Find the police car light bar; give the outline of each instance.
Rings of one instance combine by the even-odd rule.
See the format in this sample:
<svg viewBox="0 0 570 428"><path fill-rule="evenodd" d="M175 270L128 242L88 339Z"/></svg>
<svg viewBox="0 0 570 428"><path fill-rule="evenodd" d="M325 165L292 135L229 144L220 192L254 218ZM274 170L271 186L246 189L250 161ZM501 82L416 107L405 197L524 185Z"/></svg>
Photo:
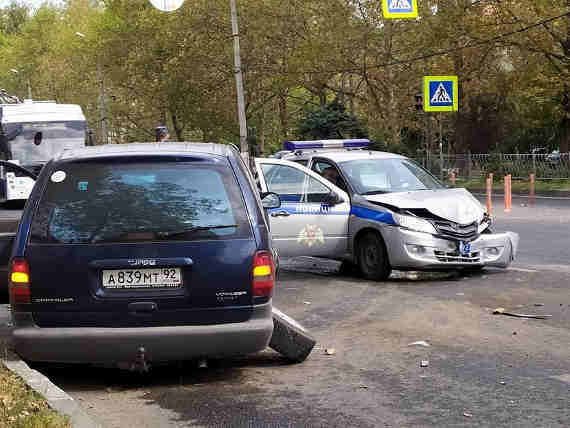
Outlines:
<svg viewBox="0 0 570 428"><path fill-rule="evenodd" d="M284 149L292 151L296 150L309 149L343 148L366 148L371 142L367 139L343 139L341 140L322 140L300 141L288 141L284 142Z"/></svg>

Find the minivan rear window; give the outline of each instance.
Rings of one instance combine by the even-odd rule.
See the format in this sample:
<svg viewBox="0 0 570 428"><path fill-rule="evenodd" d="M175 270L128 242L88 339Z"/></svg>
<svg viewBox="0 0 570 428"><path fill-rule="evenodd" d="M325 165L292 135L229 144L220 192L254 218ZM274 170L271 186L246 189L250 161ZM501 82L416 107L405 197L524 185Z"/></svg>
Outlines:
<svg viewBox="0 0 570 428"><path fill-rule="evenodd" d="M86 244L176 240L212 240L246 238L251 237L251 229L241 193L234 176L226 165L210 164L203 162L68 162L51 173L32 222L30 243Z"/></svg>

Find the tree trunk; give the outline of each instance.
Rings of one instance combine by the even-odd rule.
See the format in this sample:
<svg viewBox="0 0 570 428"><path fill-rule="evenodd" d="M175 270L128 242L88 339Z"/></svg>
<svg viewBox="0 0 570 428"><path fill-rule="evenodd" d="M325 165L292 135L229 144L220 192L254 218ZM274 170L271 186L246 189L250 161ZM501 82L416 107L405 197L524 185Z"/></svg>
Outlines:
<svg viewBox="0 0 570 428"><path fill-rule="evenodd" d="M325 86L326 85L322 84L319 89L319 98L320 104L321 106L325 106L327 103L327 96Z"/></svg>
<svg viewBox="0 0 570 428"><path fill-rule="evenodd" d="M287 93L285 89L281 89L279 93L279 113L282 136L286 141L288 138L288 120L287 99L286 97Z"/></svg>
<svg viewBox="0 0 570 428"><path fill-rule="evenodd" d="M265 156L265 108L263 105L260 110L259 117L260 136L259 143L259 152L258 156L263 157Z"/></svg>
<svg viewBox="0 0 570 428"><path fill-rule="evenodd" d="M176 141L180 142L184 140L183 137L183 127L179 122L177 115L173 112L171 112L171 117L176 137Z"/></svg>
<svg viewBox="0 0 570 428"><path fill-rule="evenodd" d="M565 91L563 97L562 103L564 111L564 116L562 120L561 127L560 153L566 153L570 151L570 86L565 85Z"/></svg>

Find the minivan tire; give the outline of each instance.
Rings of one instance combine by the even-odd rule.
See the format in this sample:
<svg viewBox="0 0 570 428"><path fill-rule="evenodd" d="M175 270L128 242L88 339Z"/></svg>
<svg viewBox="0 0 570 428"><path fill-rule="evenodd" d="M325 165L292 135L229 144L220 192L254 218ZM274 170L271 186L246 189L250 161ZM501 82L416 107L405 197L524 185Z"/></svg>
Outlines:
<svg viewBox="0 0 570 428"><path fill-rule="evenodd" d="M385 281L390 275L392 270L390 266L386 249L384 242L377 232L368 232L358 241L358 262L362 276L366 279L377 281Z"/></svg>

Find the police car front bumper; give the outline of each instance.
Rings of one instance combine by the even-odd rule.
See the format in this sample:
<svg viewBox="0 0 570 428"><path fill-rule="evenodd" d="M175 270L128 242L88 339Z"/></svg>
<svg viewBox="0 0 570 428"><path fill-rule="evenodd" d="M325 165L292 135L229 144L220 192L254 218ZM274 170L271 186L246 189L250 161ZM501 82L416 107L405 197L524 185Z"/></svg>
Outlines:
<svg viewBox="0 0 570 428"><path fill-rule="evenodd" d="M483 266L506 267L514 260L517 252L519 240L518 234L511 232L492 234L482 234L476 240L469 242L469 247L460 241L444 239L427 233L416 232L399 227L389 227L384 229L384 236L388 250L390 263L394 269L403 270L442 270L462 268L470 268Z"/></svg>

